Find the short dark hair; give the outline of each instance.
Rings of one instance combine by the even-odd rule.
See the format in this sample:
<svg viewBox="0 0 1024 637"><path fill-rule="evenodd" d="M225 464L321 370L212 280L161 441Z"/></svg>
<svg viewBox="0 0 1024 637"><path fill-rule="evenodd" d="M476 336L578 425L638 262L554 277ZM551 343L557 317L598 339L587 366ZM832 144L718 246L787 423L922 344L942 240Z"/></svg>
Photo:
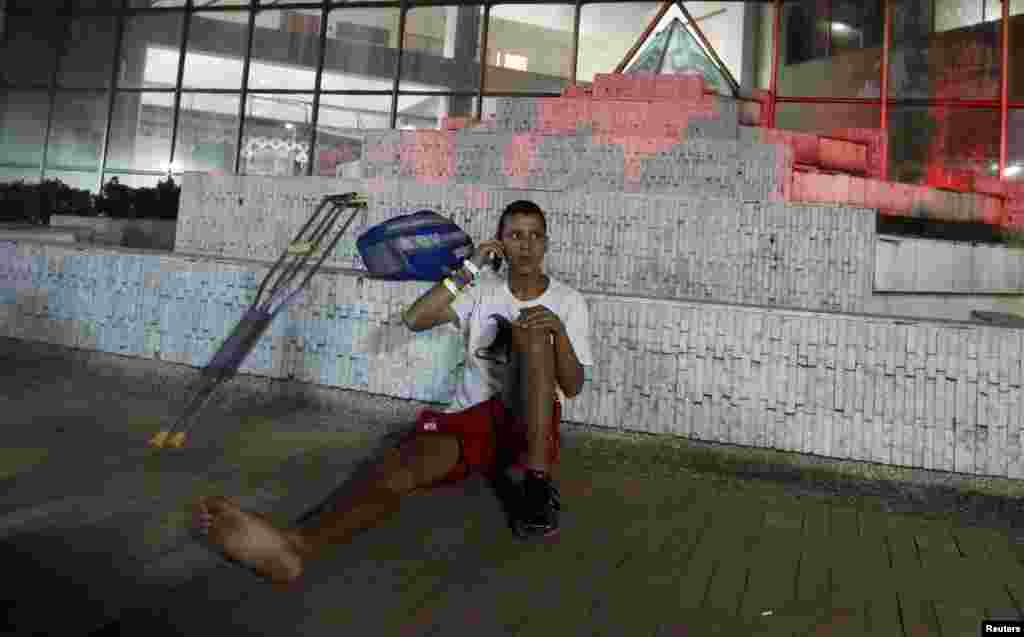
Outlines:
<svg viewBox="0 0 1024 637"><path fill-rule="evenodd" d="M514 214L538 216L541 220L545 234L547 230L546 225L546 220L544 212L538 205L531 201L525 200L518 200L509 204L504 210L499 220L496 234L496 238L500 240L507 217Z"/></svg>

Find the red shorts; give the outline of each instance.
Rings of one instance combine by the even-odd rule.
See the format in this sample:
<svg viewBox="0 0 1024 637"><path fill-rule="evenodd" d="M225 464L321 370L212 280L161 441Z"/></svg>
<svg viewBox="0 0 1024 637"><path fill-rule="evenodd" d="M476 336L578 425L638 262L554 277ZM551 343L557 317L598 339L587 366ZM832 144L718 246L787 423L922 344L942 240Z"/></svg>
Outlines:
<svg viewBox="0 0 1024 637"><path fill-rule="evenodd" d="M435 486L460 482L474 472L486 474L518 462L525 465L528 446L526 421L509 416L501 399L496 397L460 412L444 413L428 409L419 413L415 427L402 438L401 443L418 434L440 433L455 434L460 442L460 455L457 463L450 472L430 486ZM548 436L549 447L548 462L553 466L559 462L561 407L560 402L555 400Z"/></svg>

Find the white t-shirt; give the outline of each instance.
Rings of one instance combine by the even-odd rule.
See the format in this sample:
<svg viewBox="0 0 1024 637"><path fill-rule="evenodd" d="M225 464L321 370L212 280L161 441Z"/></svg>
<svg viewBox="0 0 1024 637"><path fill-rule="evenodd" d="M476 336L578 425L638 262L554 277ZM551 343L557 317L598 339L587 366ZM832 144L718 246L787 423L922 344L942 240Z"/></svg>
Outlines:
<svg viewBox="0 0 1024 637"><path fill-rule="evenodd" d="M539 305L545 306L561 319L578 360L585 367L593 364L589 327L589 313L585 300L579 292L549 276L549 284L543 295L528 301L520 301L511 293L506 279L495 275L485 274L478 278L476 285L466 290L451 306L459 318L459 325L467 346L463 378L456 386L453 398L446 412L460 412L500 394L506 403L513 398L507 394L514 385L518 372L511 363L480 357L478 353L492 345L497 334L498 322L490 315L497 314L511 321L517 319L521 309ZM556 390L560 400L565 401L564 391L556 383Z"/></svg>

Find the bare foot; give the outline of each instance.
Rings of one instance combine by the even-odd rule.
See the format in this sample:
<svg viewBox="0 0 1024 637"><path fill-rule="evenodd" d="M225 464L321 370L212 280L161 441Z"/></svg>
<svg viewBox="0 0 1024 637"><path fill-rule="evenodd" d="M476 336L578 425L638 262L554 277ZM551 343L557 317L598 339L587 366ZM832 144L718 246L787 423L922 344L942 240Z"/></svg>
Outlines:
<svg viewBox="0 0 1024 637"><path fill-rule="evenodd" d="M221 496L199 498L194 508L194 529L198 536L227 559L243 566L280 587L285 587L296 582L303 570L303 560L296 548L295 540L274 525L262 515L241 510L236 502Z"/></svg>

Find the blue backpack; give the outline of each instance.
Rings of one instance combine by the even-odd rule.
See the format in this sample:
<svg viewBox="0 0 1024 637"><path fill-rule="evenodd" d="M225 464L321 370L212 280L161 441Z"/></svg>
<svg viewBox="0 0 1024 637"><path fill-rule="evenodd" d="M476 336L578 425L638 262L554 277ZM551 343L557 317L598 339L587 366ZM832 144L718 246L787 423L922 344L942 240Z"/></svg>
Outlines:
<svg viewBox="0 0 1024 637"><path fill-rule="evenodd" d="M412 214L399 216L372 227L357 238L357 249L371 277L394 281L411 280L438 282L445 277L473 252L473 240L454 222L430 210L421 210Z"/></svg>

